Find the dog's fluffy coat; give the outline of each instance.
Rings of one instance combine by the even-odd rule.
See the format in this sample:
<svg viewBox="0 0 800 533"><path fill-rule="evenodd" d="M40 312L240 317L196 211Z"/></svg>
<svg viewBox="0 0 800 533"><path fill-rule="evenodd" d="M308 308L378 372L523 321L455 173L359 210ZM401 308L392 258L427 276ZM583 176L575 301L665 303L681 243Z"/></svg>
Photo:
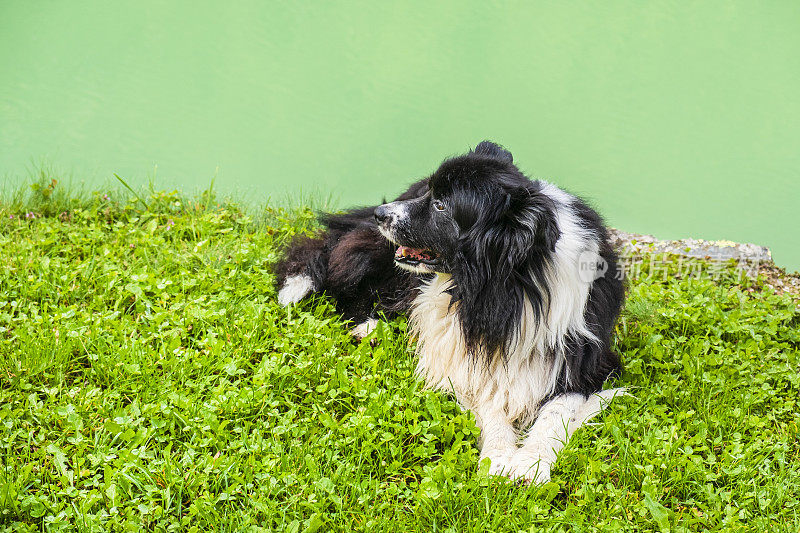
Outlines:
<svg viewBox="0 0 800 533"><path fill-rule="evenodd" d="M364 333L379 310L389 315L410 310L410 324L417 338L418 372L429 386L452 393L461 404L473 412L481 429L482 456L491 459L491 472L531 481L546 482L557 453L572 432L602 407L617 391L601 391L605 379L621 370L620 360L610 346L612 330L622 304L624 291L615 255L599 215L580 200L547 182L530 180L514 165L511 153L486 140L468 154L446 160L432 176L417 183L393 203L321 218L328 230L318 238L295 241L278 267L279 299L287 305L314 291L332 295L344 317L360 323Z"/></svg>

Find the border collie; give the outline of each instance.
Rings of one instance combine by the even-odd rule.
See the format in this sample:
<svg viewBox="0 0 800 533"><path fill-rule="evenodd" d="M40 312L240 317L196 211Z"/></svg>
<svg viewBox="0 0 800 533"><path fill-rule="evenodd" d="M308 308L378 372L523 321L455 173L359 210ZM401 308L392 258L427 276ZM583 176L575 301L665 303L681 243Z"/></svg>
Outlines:
<svg viewBox="0 0 800 533"><path fill-rule="evenodd" d="M316 291L335 297L339 312L358 324L353 333L364 336L374 326L378 311L389 316L410 310L410 327L416 339L417 371L429 387L452 394L461 405L473 412L481 432L481 458L491 460L489 472L525 482L546 483L558 452L577 429L623 389L601 390L606 379L621 372L621 360L611 347L612 331L624 300L624 288L616 256L599 215L578 198L545 181L528 179L515 165L511 153L486 140L465 155L448 159L428 178L416 183L394 202L321 218L327 229L320 237L296 240L277 268L280 304L289 305Z"/></svg>

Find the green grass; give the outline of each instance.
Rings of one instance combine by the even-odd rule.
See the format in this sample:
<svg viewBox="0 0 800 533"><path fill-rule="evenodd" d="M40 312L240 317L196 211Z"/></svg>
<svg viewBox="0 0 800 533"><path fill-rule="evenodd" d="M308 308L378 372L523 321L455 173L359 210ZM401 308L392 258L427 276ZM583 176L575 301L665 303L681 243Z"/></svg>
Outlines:
<svg viewBox="0 0 800 533"><path fill-rule="evenodd" d="M403 319L382 325L367 342L353 342L330 303L318 297L290 311L277 306L271 267L289 236L314 228L311 209L242 209L218 202L210 190L192 199L176 193L97 193L75 197L46 181L27 194L8 195L0 205L0 524L15 530L181 530L382 531L701 530L797 531L800 527L799 361L800 313L792 299L775 296L760 283L743 281L730 268L718 279L643 275L630 283L628 306L614 338L628 370L619 382L632 388L634 396L616 400L592 425L577 432L554 466L552 482L542 487L520 487L487 476L478 468L475 421L449 398L424 390L413 374L414 359Z"/></svg>

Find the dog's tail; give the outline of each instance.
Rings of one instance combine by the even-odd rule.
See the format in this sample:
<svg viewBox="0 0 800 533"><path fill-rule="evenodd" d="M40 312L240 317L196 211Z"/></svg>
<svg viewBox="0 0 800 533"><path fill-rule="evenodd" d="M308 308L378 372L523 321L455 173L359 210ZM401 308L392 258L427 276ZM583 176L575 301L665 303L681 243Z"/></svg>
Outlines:
<svg viewBox="0 0 800 533"><path fill-rule="evenodd" d="M348 253L361 251L361 240L371 245L375 231L372 215L374 208L359 208L340 213L318 213L318 219L323 228L317 236L300 235L295 237L288 246L282 259L275 265L276 285L279 303L285 306L298 302L312 292L335 289L340 285L346 288L357 285L365 274L358 268L336 268L336 264L331 268L331 261L335 263ZM353 262L361 268L372 265L374 261ZM366 239L358 239L364 233L368 234ZM383 239L377 241L386 249Z"/></svg>
<svg viewBox="0 0 800 533"><path fill-rule="evenodd" d="M284 256L274 267L279 303L284 306L296 303L312 292L319 291L326 276L327 269L326 246L325 239L321 237L298 236L293 239Z"/></svg>

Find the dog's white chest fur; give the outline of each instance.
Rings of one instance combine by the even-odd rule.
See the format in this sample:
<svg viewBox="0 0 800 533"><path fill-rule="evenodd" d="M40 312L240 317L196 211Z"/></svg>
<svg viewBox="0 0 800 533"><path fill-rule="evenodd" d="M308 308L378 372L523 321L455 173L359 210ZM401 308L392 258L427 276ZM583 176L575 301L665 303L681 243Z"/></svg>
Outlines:
<svg viewBox="0 0 800 533"><path fill-rule="evenodd" d="M599 412L615 395L624 394L624 389L609 389L587 397L577 393L567 393L554 396L559 375L564 368L563 329L537 323L529 304L524 308L519 335L506 355L505 365L502 357L495 357L489 366L482 357L474 358L467 351L457 313L456 305L451 305L451 296L446 292L453 280L446 274L438 274L422 288L412 306L410 325L417 338L418 372L429 387L452 393L463 407L472 411L481 430L481 459L488 458L491 462L489 473L543 483L549 480L551 466L572 433ZM574 290L556 291L551 296L547 318L556 316L568 324L566 331L585 328L580 316L583 306L574 297ZM525 428L534 423L526 432L522 445L518 446L518 428ZM572 289L581 287L573 282Z"/></svg>
<svg viewBox="0 0 800 533"><path fill-rule="evenodd" d="M491 405L491 411L505 413L509 421L529 422L535 414L534 409L555 389L555 378L560 367L555 359L545 357L543 353L536 354L537 349L544 349L543 335L538 335L531 323L523 324L522 331L526 332L506 358L506 365L498 356L488 368L483 357L471 357L465 344L455 305L451 306L451 296L446 292L453 280L446 274L437 274L430 282L423 286L412 307L411 326L417 338L418 374L423 377L429 387L453 393L462 406L477 413ZM527 309L523 321L527 323L530 313Z"/></svg>

